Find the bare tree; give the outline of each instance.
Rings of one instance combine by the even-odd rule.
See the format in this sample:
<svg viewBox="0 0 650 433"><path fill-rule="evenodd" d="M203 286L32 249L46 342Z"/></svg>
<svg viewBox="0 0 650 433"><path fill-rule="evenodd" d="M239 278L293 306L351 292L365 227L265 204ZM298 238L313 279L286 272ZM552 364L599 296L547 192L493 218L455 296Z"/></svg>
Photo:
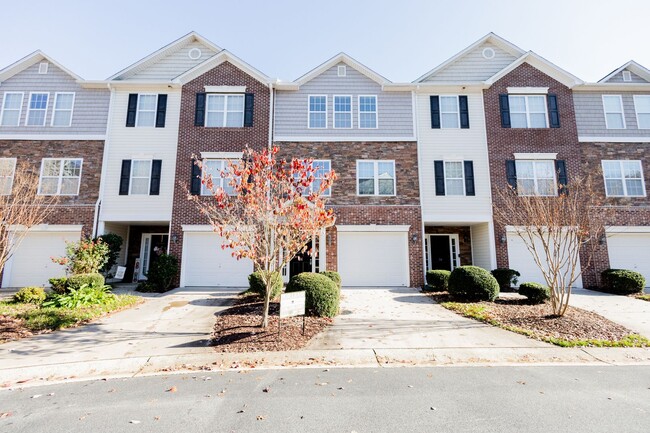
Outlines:
<svg viewBox="0 0 650 433"><path fill-rule="evenodd" d="M605 231L605 224L613 213L607 207L603 207L602 196L595 187L595 174L572 177L569 191L567 185L560 185L558 195L553 196L531 195L519 195L516 189L509 187L504 190L498 190L496 195L498 200L494 202L494 217L496 224L503 227L511 226L529 251L533 260L542 273L545 281L550 290L552 313L557 316L564 315L568 307L572 287L585 270L590 267L599 240Z"/></svg>
<svg viewBox="0 0 650 433"><path fill-rule="evenodd" d="M0 173L0 190L9 194L0 195L0 270L3 270L7 261L15 252L31 228L44 222L53 211L58 200L57 196L38 195L39 178L27 164L20 164L14 168L13 179L10 173Z"/></svg>

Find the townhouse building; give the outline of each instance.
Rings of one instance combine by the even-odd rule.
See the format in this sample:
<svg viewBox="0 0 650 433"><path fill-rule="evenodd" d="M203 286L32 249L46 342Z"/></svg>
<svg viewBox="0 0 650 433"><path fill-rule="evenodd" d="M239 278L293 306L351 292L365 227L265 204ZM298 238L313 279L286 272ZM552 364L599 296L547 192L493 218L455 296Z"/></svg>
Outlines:
<svg viewBox="0 0 650 433"><path fill-rule="evenodd" d="M81 236L91 236L95 231L96 211L100 195L100 181L110 95L106 86L87 82L41 51L36 51L0 71L0 171L2 179L2 194L11 195L16 167L24 167L38 175L38 194L58 196L58 201L44 223L31 229L8 260L2 274L2 287L18 287L49 284L47 279L64 275L64 268L52 262L50 256L65 256L66 241L78 241ZM18 226L10 230L22 230Z"/></svg>

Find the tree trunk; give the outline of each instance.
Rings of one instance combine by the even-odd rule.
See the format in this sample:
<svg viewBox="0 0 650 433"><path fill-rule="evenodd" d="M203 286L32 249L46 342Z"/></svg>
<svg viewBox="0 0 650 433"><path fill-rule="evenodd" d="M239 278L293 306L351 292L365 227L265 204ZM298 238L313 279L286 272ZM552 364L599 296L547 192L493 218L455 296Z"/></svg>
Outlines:
<svg viewBox="0 0 650 433"><path fill-rule="evenodd" d="M261 328L268 328L268 318L269 314L270 298L272 290L272 282L271 273L264 272L264 281L266 286L264 300L263 315L262 319Z"/></svg>

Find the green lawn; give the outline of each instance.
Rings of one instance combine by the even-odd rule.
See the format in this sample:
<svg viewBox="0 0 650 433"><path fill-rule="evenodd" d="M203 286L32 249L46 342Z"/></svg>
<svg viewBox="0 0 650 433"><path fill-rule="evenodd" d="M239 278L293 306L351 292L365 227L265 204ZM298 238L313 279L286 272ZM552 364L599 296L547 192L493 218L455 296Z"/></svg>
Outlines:
<svg viewBox="0 0 650 433"><path fill-rule="evenodd" d="M645 300L646 301L650 301L650 294L640 294L642 295L637 295L637 299Z"/></svg>

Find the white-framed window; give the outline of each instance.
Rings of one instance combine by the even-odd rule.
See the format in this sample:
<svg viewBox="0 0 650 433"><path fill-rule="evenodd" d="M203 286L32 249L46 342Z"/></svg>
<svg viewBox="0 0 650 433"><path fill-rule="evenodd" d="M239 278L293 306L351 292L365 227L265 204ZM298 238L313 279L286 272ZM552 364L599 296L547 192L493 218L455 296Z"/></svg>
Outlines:
<svg viewBox="0 0 650 433"><path fill-rule="evenodd" d="M632 81L631 72L626 70L622 72L622 77L624 82L630 82Z"/></svg>
<svg viewBox="0 0 650 433"><path fill-rule="evenodd" d="M12 190L13 183L15 172L16 162L16 158L0 158L0 195L10 195Z"/></svg>
<svg viewBox="0 0 650 433"><path fill-rule="evenodd" d="M439 96L440 112L440 118L441 128L460 128L460 120L459 103L458 96L454 95L450 96L443 96Z"/></svg>
<svg viewBox="0 0 650 433"><path fill-rule="evenodd" d="M0 115L0 126L17 126L19 125L22 109L24 93L20 92L4 92L2 111Z"/></svg>
<svg viewBox="0 0 650 433"><path fill-rule="evenodd" d="M634 95L634 99L635 109L637 120L638 129L650 129L650 95Z"/></svg>
<svg viewBox="0 0 650 433"><path fill-rule="evenodd" d="M39 190L39 195L78 195L79 191L83 160L79 158L70 159L66 158L44 158L42 161L40 177Z"/></svg>
<svg viewBox="0 0 650 433"><path fill-rule="evenodd" d="M73 110L75 98L75 93L71 92L62 93L56 92L55 97L51 125L57 127L71 127Z"/></svg>
<svg viewBox="0 0 650 433"><path fill-rule="evenodd" d="M334 128L348 128L346 129L352 128L352 96L333 95L334 107Z"/></svg>
<svg viewBox="0 0 650 433"><path fill-rule="evenodd" d="M131 166L129 188L129 195L149 195L150 191L152 164L152 160L141 160L135 159L131 161Z"/></svg>
<svg viewBox="0 0 650 433"><path fill-rule="evenodd" d="M141 127L155 127L157 104L158 94L138 94L138 99L136 115L136 126Z"/></svg>
<svg viewBox="0 0 650 433"><path fill-rule="evenodd" d="M29 97L27 114L25 124L27 126L45 126L46 116L49 97L49 93L41 93L31 92Z"/></svg>
<svg viewBox="0 0 650 433"><path fill-rule="evenodd" d="M228 171L227 169L229 160L223 159L204 159L202 169L202 177L206 178L211 175L214 188L215 189L222 187L227 194L232 195L234 194L234 189L230 184L230 177L223 177L222 173L227 175ZM206 185L202 184L201 189L201 195L207 196L208 195L212 195L212 192Z"/></svg>
<svg viewBox="0 0 650 433"><path fill-rule="evenodd" d="M555 164L555 160L516 160L517 190L519 195L530 195L553 196L557 195L557 186Z"/></svg>
<svg viewBox="0 0 650 433"><path fill-rule="evenodd" d="M548 128L548 120L546 99L546 95L508 95L510 114L511 128Z"/></svg>
<svg viewBox="0 0 650 433"><path fill-rule="evenodd" d="M613 197L623 197L627 196L634 197L646 197L641 161L637 160L603 160L602 163L603 174L605 183L606 195Z"/></svg>
<svg viewBox="0 0 650 433"><path fill-rule="evenodd" d="M359 95L358 100L359 111L358 116L359 116L358 123L360 129L375 129L378 127L377 116L377 95Z"/></svg>
<svg viewBox="0 0 650 433"><path fill-rule="evenodd" d="M357 160L357 195L364 195L387 196L392 196L396 195L395 162L390 160Z"/></svg>
<svg viewBox="0 0 650 433"><path fill-rule="evenodd" d="M304 191L304 195L307 195L314 191L318 191L323 180L326 174L328 174L331 170L331 160L313 160L312 165L314 172L314 180L310 186ZM324 191L323 196L331 196L331 188Z"/></svg>
<svg viewBox="0 0 650 433"><path fill-rule="evenodd" d="M308 128L327 128L327 95L309 95L308 100Z"/></svg>
<svg viewBox="0 0 650 433"><path fill-rule="evenodd" d="M626 129L621 95L602 95L603 107L605 115L606 127L608 129Z"/></svg>
<svg viewBox="0 0 650 433"><path fill-rule="evenodd" d="M205 127L243 127L244 121L244 116L245 96L242 94L208 94L207 97Z"/></svg>
<svg viewBox="0 0 650 433"><path fill-rule="evenodd" d="M464 165L463 161L445 161L444 164L445 186L445 195L451 196L452 195L465 195Z"/></svg>

